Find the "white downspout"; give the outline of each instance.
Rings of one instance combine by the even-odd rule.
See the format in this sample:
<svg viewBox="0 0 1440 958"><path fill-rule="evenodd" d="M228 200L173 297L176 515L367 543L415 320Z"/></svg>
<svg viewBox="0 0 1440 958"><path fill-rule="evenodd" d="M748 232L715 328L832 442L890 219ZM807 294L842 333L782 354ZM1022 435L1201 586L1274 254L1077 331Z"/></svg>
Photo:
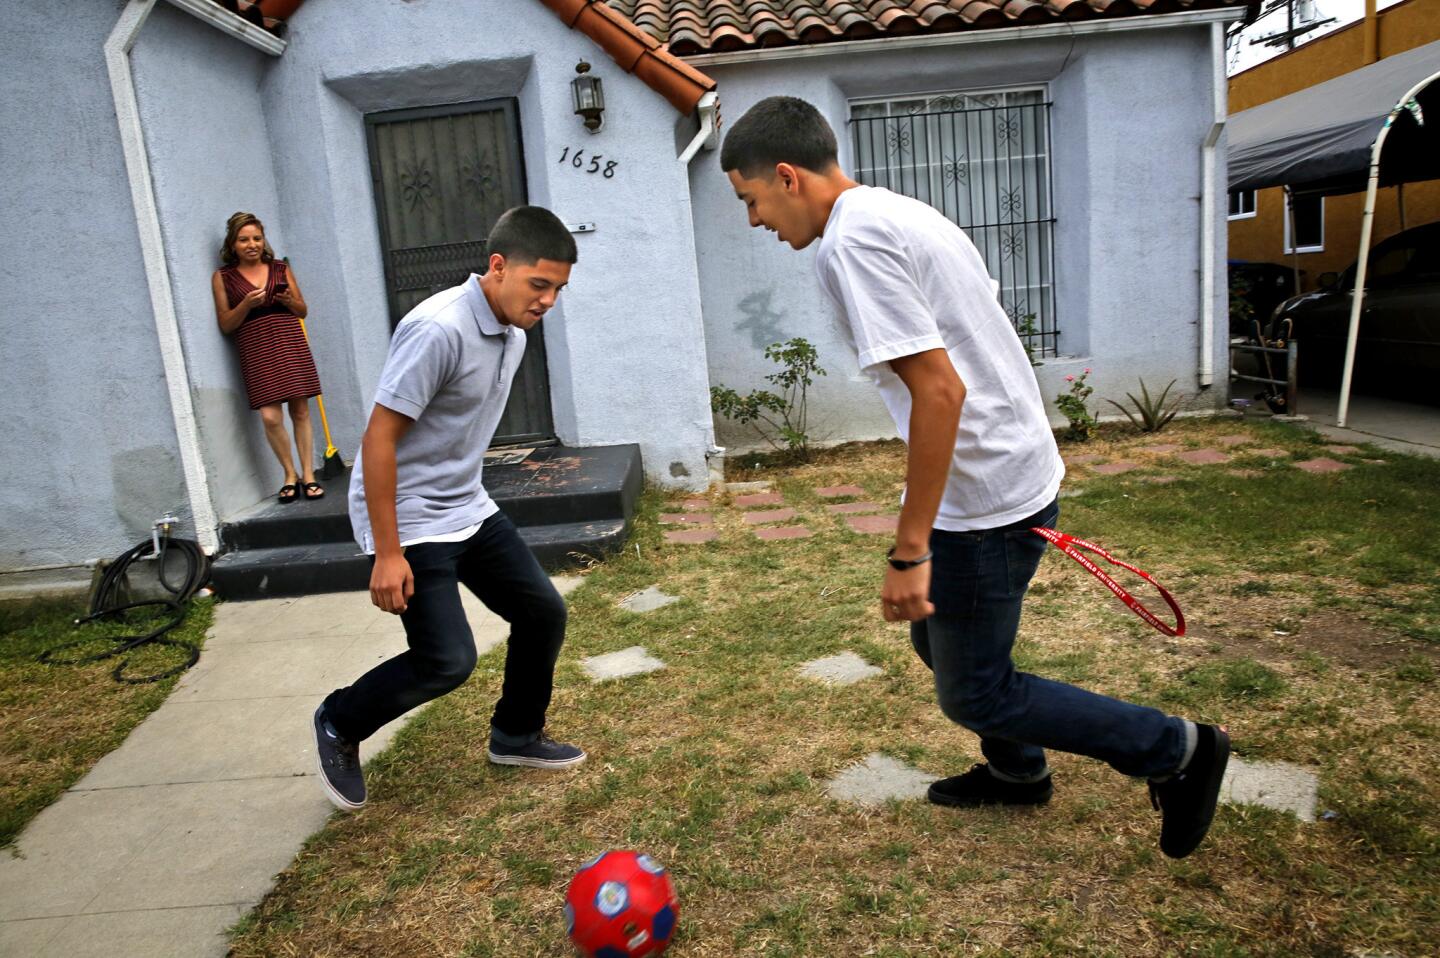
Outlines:
<svg viewBox="0 0 1440 958"><path fill-rule="evenodd" d="M700 123L700 129L677 160L683 165L687 165L703 146L709 149L715 149L718 132L716 118L719 102L717 92L711 91L702 95L697 105Z"/></svg>
<svg viewBox="0 0 1440 958"><path fill-rule="evenodd" d="M1359 324L1363 306L1366 277L1377 194L1381 155L1386 138L1399 112L1404 109L1432 82L1440 81L1440 73L1435 73L1414 86L1399 100L1386 117L1372 147L1371 157L1356 270L1356 281L1352 297L1344 365L1336 425L1344 428L1347 418Z"/></svg>
<svg viewBox="0 0 1440 958"><path fill-rule="evenodd" d="M104 51L135 214L156 329L191 511L200 547L208 554L218 551L218 524L198 437L190 383L181 340L150 167L130 62L130 53L157 0L130 0L105 42ZM206 0L170 0L176 6L274 56L284 50L284 42Z"/></svg>
<svg viewBox="0 0 1440 958"><path fill-rule="evenodd" d="M1215 299L1217 234L1214 211L1217 200L1217 143L1224 129L1227 112L1227 97L1224 61L1224 24L1212 21L1210 28L1213 120L1201 149L1202 168L1200 269L1199 354L1197 381L1201 389L1212 386L1214 375L1214 317L1212 312Z"/></svg>

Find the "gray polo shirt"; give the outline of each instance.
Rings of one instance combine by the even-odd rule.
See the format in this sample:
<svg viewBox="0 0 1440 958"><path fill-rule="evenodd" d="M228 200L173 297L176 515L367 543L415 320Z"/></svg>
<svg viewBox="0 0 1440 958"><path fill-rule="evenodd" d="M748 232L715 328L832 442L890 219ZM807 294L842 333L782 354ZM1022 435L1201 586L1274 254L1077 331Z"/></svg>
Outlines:
<svg viewBox="0 0 1440 958"><path fill-rule="evenodd" d="M431 296L409 312L395 329L374 402L415 421L397 445L397 520L401 543L451 533L479 524L499 510L482 485L483 457L502 414L527 341L523 330L501 323L490 308L476 276L472 275L464 284ZM374 551L366 500L362 456L355 459L349 493L349 511L355 538L366 552Z"/></svg>

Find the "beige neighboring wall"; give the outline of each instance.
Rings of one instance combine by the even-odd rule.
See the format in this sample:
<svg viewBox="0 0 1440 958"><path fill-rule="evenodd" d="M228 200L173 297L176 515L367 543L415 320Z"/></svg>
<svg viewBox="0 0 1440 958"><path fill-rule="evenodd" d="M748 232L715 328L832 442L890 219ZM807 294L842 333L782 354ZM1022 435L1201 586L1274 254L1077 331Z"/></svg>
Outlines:
<svg viewBox="0 0 1440 958"><path fill-rule="evenodd" d="M1313 289L1322 272L1343 270L1357 259L1364 193L1327 197L1324 201L1324 250L1291 256L1284 252L1284 204L1282 187L1259 190L1256 199L1256 217L1229 221L1229 259L1289 264L1296 258L1303 273L1303 289ZM1365 66L1363 21L1359 21L1232 77L1229 82L1229 112L1233 114L1298 91ZM1440 39L1440 0L1408 0L1378 13L1378 53L1382 59ZM1411 184L1403 188L1406 227L1440 221L1440 181ZM1374 243L1401 230L1397 188L1385 188L1378 192L1374 228Z"/></svg>

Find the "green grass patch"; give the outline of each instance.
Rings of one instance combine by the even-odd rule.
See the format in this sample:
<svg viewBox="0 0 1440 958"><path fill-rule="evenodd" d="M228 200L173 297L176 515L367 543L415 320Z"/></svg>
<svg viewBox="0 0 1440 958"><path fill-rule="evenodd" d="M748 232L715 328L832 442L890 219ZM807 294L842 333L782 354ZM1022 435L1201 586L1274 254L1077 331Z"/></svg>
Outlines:
<svg viewBox="0 0 1440 958"><path fill-rule="evenodd" d="M75 657L109 650L117 636L146 633L169 618L143 609L131 614L127 620L74 626L74 620L85 611L77 602L41 601L0 605L0 847L10 846L27 823L125 739L134 727L161 704L179 679L178 675L149 684L117 684L110 676L120 658L75 665L46 665L36 660L43 651L77 640L83 644L65 655ZM150 645L127 654L127 674L141 676L169 669L184 660L179 650ZM201 645L213 614L211 600L191 602L186 620L166 636Z"/></svg>

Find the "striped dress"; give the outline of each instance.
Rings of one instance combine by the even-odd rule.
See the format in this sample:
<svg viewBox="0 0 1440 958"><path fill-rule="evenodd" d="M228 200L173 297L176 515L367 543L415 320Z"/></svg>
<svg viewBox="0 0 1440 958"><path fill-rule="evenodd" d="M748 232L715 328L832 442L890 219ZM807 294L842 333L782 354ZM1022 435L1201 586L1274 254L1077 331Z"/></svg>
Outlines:
<svg viewBox="0 0 1440 958"><path fill-rule="evenodd" d="M239 349L242 372L251 408L256 409L290 399L316 396L322 392L316 368L298 318L273 298L275 286L288 277L287 265L281 262L271 262L266 286L267 300L252 310L233 335ZM233 309L255 287L241 275L236 266L221 268L220 273L229 306Z"/></svg>

